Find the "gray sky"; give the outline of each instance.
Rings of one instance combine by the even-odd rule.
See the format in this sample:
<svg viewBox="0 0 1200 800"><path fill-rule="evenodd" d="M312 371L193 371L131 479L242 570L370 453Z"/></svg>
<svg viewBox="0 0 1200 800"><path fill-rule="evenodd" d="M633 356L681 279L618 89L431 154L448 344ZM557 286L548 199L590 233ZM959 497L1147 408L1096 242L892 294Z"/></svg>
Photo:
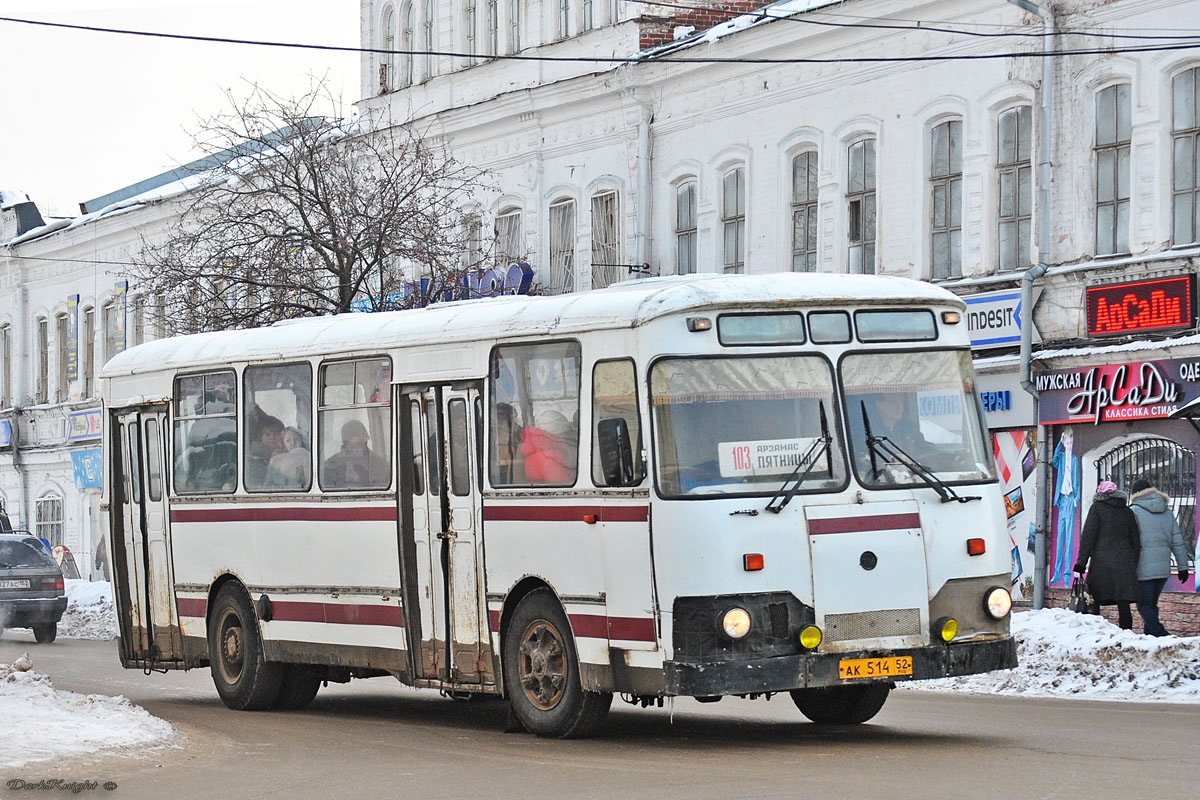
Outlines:
<svg viewBox="0 0 1200 800"><path fill-rule="evenodd" d="M45 214L77 214L79 203L171 169L196 157L191 135L198 127L198 120L230 108L225 89L244 96L251 81L290 97L310 87L310 76L329 76L330 87L341 94L348 115L359 96L357 54L179 41L40 27L0 21L0 47L4 76L0 83L0 188L24 191ZM359 44L359 3L355 0L137 0L115 3L86 0L0 0L0 16L93 26L255 40L283 41L355 47Z"/></svg>

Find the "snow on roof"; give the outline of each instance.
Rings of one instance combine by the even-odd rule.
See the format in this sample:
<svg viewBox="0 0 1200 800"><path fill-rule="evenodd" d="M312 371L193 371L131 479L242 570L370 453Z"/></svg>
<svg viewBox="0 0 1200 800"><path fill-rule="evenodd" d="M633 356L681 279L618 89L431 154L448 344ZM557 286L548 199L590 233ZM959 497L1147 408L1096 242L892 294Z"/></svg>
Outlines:
<svg viewBox="0 0 1200 800"><path fill-rule="evenodd" d="M726 36L769 22L844 2L844 0L780 0L780 2L771 3L756 11L735 17L711 27L673 41L650 48L642 53L643 58L651 59L694 46L718 41Z"/></svg>
<svg viewBox="0 0 1200 800"><path fill-rule="evenodd" d="M27 194L18 190L0 188L0 209L5 209L29 201Z"/></svg>
<svg viewBox="0 0 1200 800"><path fill-rule="evenodd" d="M346 314L287 321L263 328L204 333L149 342L115 356L102 370L102 378L141 373L180 363L194 365L274 358L286 353L293 357L344 352L366 348L403 347L414 343L441 344L541 334L569 334L591 329L637 327L662 316L695 308L709 309L772 305L782 308L849 303L939 303L964 309L962 301L951 292L931 284L900 277L803 273L775 273L763 275L691 275L632 280L599 290L548 297L509 296L435 304L423 309L363 314Z"/></svg>

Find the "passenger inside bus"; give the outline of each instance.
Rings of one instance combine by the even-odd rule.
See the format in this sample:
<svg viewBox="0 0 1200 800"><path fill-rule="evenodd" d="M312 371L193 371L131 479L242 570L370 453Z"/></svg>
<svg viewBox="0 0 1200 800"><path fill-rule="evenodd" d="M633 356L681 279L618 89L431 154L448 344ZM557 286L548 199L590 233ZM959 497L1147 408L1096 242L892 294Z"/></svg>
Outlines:
<svg viewBox="0 0 1200 800"><path fill-rule="evenodd" d="M284 451L282 439L283 424L280 419L260 411L257 416L257 425L254 429L254 435L247 447L245 483L248 488L261 488L266 485L269 465L273 458Z"/></svg>
<svg viewBox="0 0 1200 800"><path fill-rule="evenodd" d="M521 427L517 420L516 413L512 406L506 403L497 403L494 408L493 427L494 457L492 463L492 484L497 485L510 485L523 483L526 479L525 474L524 461L521 451Z"/></svg>
<svg viewBox="0 0 1200 800"><path fill-rule="evenodd" d="M323 463L321 473L321 483L324 488L340 489L367 488L386 488L390 482L390 464L371 450L369 446L369 435L365 426L360 420L352 419L343 424L341 431L342 448Z"/></svg>
<svg viewBox="0 0 1200 800"><path fill-rule="evenodd" d="M521 452L523 456L526 479L533 484L568 484L574 482L578 455L577 433L565 416L557 411L544 411L535 419L536 426L527 426L521 432Z"/></svg>
<svg viewBox="0 0 1200 800"><path fill-rule="evenodd" d="M290 426L283 429L281 439L284 449L271 458L268 466L267 483L273 487L289 489L308 489L311 485L312 460L310 452L306 445L306 436L298 429Z"/></svg>

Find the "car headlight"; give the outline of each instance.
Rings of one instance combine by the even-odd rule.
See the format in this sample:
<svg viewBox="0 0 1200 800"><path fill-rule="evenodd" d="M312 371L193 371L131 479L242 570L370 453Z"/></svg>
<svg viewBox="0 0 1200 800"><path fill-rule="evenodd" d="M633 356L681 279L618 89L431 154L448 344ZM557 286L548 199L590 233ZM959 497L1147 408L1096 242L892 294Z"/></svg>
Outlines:
<svg viewBox="0 0 1200 800"><path fill-rule="evenodd" d="M1010 613L1012 605L1012 598L1009 590L1005 587L996 586L987 590L984 599L984 605L987 612L993 619L1002 619Z"/></svg>
<svg viewBox="0 0 1200 800"><path fill-rule="evenodd" d="M737 640L743 638L749 633L751 626L751 620L749 612L743 608L735 606L730 608L723 613L720 619L720 627L725 636L732 640Z"/></svg>

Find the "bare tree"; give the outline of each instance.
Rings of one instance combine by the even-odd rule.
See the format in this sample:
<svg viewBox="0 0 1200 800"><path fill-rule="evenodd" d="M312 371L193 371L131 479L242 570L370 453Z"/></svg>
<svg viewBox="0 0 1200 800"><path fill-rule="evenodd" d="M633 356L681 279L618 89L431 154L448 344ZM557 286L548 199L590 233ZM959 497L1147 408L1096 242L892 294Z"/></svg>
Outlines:
<svg viewBox="0 0 1200 800"><path fill-rule="evenodd" d="M471 211L490 188L487 174L455 160L445 148L404 124L380 130L359 130L355 122L316 115L313 110L331 98L320 82L309 93L294 101L257 89L230 113L207 120L195 140L207 156L193 165L192 188L183 194L180 212L161 237L143 241L132 275L145 289L163 298L164 311L176 331L249 327L287 318L410 307L455 293L465 272L481 266L491 249Z"/></svg>

